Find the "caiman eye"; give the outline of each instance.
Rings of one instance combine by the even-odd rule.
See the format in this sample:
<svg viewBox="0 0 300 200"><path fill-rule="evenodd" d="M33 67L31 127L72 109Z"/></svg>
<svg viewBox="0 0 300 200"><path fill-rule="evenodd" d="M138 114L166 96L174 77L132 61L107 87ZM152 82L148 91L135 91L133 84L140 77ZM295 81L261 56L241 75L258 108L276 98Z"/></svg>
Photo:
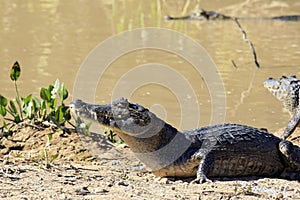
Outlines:
<svg viewBox="0 0 300 200"><path fill-rule="evenodd" d="M134 119L134 123L137 124L141 123L140 122L140 120L138 119Z"/></svg>

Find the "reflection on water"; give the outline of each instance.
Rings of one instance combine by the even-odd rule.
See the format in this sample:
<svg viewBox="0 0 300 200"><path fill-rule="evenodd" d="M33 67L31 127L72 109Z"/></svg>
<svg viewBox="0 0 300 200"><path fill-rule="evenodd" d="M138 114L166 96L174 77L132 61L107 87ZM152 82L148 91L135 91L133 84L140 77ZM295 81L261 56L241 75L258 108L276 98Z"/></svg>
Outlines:
<svg viewBox="0 0 300 200"><path fill-rule="evenodd" d="M264 0L246 1L242 0L216 1L185 0L180 1L160 0L143 1L137 0L123 1L119 0L109 1L69 1L47 0L40 1L30 0L0 1L0 50L1 60L0 82L1 84L0 93L7 97L14 97L13 85L9 79L9 71L12 64L17 60L22 64L22 72L20 83L21 94L25 95L32 92L37 94L40 87L44 87L52 83L58 78L65 83L71 93L76 74L81 64L92 49L97 45L109 37L124 31L145 27L154 27L169 28L185 34L195 40L205 48L216 64L226 90L226 122L242 123L267 128L272 131L285 125L289 118L288 114L282 112L282 105L270 94L263 87L262 82L268 77L278 77L282 75L299 74L300 48L300 22L269 21L265 20L243 20L241 23L255 47L262 68L256 69L249 46L242 40L242 36L235 23L231 21L167 21L163 20L163 15L182 16L188 14L198 7L223 13L230 16L249 17L260 17L299 14L300 6L299 1L280 1ZM138 66L149 63L159 63L172 67L185 78L189 81L198 100L199 107L200 125L208 125L211 117L211 105L210 92L202 76L182 57L157 49L145 49L135 51L122 56L112 62L101 78L97 90L96 101L100 103L110 101L114 87L120 78L130 70ZM148 84L137 88L132 95L131 100L149 107L158 108L158 112L172 124L179 128L181 121L181 108L176 98L178 94L165 87L160 87L156 84ZM190 112L196 110L191 105Z"/></svg>

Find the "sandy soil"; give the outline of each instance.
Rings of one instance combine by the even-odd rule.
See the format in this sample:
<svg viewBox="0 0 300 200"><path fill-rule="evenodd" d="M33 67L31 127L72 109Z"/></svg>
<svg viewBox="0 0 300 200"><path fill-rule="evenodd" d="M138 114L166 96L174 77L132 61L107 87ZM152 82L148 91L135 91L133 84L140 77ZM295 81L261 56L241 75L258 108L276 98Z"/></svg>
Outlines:
<svg viewBox="0 0 300 200"><path fill-rule="evenodd" d="M159 178L147 171L126 146L115 146L106 140L105 136L94 134L87 136L80 135L74 132L69 134L60 132L54 133L50 144L46 149L49 158L55 158L47 169L46 164L45 151L49 130L39 131L29 127L23 127L8 139L2 139L0 147L0 199L7 199L256 199L300 199L300 182L280 179L270 178L224 179L213 179L213 183L195 184L190 184L191 179ZM293 135L293 142L300 145L299 135L300 131Z"/></svg>

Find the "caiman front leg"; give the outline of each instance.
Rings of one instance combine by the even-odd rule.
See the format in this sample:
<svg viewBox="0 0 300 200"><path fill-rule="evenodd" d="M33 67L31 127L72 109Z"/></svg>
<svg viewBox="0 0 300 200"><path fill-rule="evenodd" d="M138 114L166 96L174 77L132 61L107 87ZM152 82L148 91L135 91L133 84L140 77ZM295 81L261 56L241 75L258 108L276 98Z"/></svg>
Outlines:
<svg viewBox="0 0 300 200"><path fill-rule="evenodd" d="M212 182L207 176L212 166L214 159L213 153L204 151L201 149L193 155L193 158L196 159L201 159L200 162L197 172L197 175L195 180L191 181L191 183L199 183L201 184L205 182Z"/></svg>
<svg viewBox="0 0 300 200"><path fill-rule="evenodd" d="M288 123L285 129L283 135L282 133L281 138L285 140L287 138L292 134L298 124L300 120L300 109L298 106L295 110L295 115L294 113L293 117Z"/></svg>

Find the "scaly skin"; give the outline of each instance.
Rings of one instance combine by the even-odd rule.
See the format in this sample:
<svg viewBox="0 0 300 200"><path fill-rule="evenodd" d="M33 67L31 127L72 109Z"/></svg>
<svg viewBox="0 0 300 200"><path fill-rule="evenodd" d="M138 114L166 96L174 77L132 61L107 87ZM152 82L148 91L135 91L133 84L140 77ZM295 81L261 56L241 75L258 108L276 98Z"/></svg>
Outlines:
<svg viewBox="0 0 300 200"><path fill-rule="evenodd" d="M278 80L277 80L273 78L269 78L265 80L264 85L278 100L282 101L283 104L285 108L289 111L292 116L292 118L288 123L281 137L281 138L285 139L291 135L299 123L300 119L300 109L299 100L300 96L299 92L300 88L300 80L296 78L297 77L292 75L292 76L287 77L283 76Z"/></svg>
<svg viewBox="0 0 300 200"><path fill-rule="evenodd" d="M283 172L292 172L300 170L300 148L287 141L282 141L277 137L262 130L247 126L235 124L222 124L204 127L193 130L181 132L157 117L147 109L137 104L130 103L125 99L121 98L109 104L103 105L96 105L85 103L80 100L73 101L70 106L72 112L81 117L93 120L116 131L136 155L155 175L163 177L192 177L196 176L195 182L203 182L209 180L207 177L229 177L252 176L269 176L267 177L279 176Z"/></svg>

